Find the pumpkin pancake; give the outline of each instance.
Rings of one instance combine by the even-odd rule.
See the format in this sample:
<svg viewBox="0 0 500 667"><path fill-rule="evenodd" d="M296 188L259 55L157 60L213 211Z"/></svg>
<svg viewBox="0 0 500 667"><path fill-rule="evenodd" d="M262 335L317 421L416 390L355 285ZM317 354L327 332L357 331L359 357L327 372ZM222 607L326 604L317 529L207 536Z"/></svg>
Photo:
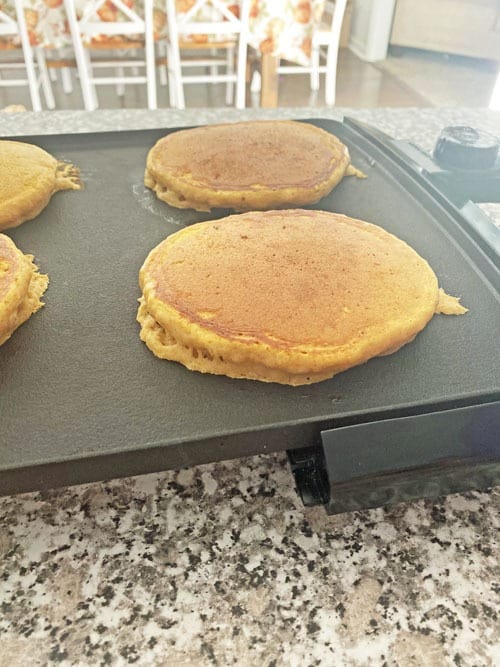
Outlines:
<svg viewBox="0 0 500 667"><path fill-rule="evenodd" d="M170 236L151 251L140 271L141 298L138 317L141 327L141 338L156 356L180 362L192 370L291 385L307 384L325 379L376 356L393 353L414 338L437 312L459 314L467 311L439 288L436 276L426 261L404 242L376 225L333 213L295 209L291 210L246 213L190 226Z"/></svg>
<svg viewBox="0 0 500 667"><path fill-rule="evenodd" d="M18 327L43 305L40 299L48 284L48 277L37 272L38 267L34 264L32 255L25 255L19 250L11 239L5 235L0 234L0 345L4 343Z"/></svg>
<svg viewBox="0 0 500 667"><path fill-rule="evenodd" d="M18 226L23 222L34 218L44 209L55 192L66 189L81 189L81 184L78 177L78 171L73 165L58 161L51 155L35 145L20 142L1 140L0 145L0 230Z"/></svg>
<svg viewBox="0 0 500 667"><path fill-rule="evenodd" d="M174 132L159 140L148 154L144 184L155 191L158 198L177 208L191 208L201 211L208 211L213 208L230 208L238 211L259 210L313 204L331 191L345 175L365 176L351 165L348 149L337 137L310 124L294 121L250 121L208 126Z"/></svg>

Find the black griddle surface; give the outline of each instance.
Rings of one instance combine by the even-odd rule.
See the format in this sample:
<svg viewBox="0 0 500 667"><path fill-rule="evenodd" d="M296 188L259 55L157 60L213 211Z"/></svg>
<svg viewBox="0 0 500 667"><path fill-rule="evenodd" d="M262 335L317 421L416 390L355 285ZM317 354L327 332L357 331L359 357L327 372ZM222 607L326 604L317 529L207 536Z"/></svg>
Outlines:
<svg viewBox="0 0 500 667"><path fill-rule="evenodd" d="M136 319L139 269L149 251L168 235L191 223L228 214L221 210L210 215L174 209L159 201L142 183L147 152L157 139L173 129L24 138L80 167L86 189L57 193L39 217L7 232L24 252L34 254L41 271L49 274L50 284L45 296L46 306L21 327L0 350L0 491L7 492L142 472L299 446L303 437L318 428L370 420L377 415L412 414L430 409L484 402L498 395L498 302L495 290L472 259L474 246L435 205L425 204L401 174L396 178L387 165L373 160L356 145L356 135L341 122L312 121L337 135L349 146L353 163L367 173L368 179L347 178L314 208L340 212L376 223L408 242L431 264L445 290L460 297L471 312L461 317L436 316L416 340L395 354L374 360L319 384L296 388L191 372L180 365L155 358L140 340Z"/></svg>

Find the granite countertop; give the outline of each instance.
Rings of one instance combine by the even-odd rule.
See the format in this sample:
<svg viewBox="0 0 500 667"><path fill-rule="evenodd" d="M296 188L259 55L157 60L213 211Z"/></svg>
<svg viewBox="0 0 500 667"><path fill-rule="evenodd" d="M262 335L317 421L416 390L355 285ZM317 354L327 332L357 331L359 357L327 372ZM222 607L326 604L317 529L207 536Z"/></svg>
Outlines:
<svg viewBox="0 0 500 667"><path fill-rule="evenodd" d="M423 500L394 507L327 516L322 508L303 508L283 453L42 492L0 498L0 667L39 665L243 666L376 665L482 666L498 664L500 654L498 614L498 489L452 495L438 501ZM0 136L188 125L251 118L357 117L398 138L410 140L429 151L443 125L470 124L500 135L500 112L469 109L354 109L205 110L180 111L144 111L56 112L0 114ZM497 223L500 221L498 206L486 207Z"/></svg>

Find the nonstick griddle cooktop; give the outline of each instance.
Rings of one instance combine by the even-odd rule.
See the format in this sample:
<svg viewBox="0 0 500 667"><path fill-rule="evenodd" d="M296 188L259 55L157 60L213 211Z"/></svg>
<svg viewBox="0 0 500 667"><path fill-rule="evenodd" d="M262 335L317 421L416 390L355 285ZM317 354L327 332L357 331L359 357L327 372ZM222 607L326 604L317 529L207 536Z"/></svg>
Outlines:
<svg viewBox="0 0 500 667"><path fill-rule="evenodd" d="M142 185L146 154L157 139L174 129L21 138L81 167L84 191L57 193L39 217L7 232L24 252L33 253L42 272L51 277L44 308L27 322L0 349L0 492L5 494L161 470L279 450L288 450L304 502L325 502L330 512L448 490L493 483L498 473L498 431L492 436L499 405L499 349L498 266L495 252L496 230L490 222L465 220L460 204L434 191L434 185L388 139L350 121L308 120L336 135L349 147L353 163L369 176L364 180L347 178L315 207L372 221L405 240L431 263L444 290L459 297L471 311L464 317L435 317L415 341L395 354L374 360L319 384L296 388L196 373L154 357L140 340L136 319L139 269L149 251L168 235L193 222L225 215L227 210L208 214L172 209Z"/></svg>

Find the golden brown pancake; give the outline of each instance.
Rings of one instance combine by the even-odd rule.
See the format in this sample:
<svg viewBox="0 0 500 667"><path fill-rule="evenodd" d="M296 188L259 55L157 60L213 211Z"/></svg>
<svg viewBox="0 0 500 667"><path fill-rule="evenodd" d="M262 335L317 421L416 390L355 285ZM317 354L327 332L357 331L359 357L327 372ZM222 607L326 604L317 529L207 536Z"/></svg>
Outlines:
<svg viewBox="0 0 500 667"><path fill-rule="evenodd" d="M373 357L391 353L412 340L426 325L436 312L463 313L465 309L439 289L436 276L426 261L404 242L376 225L329 212L300 210L284 210L247 213L193 225L170 236L151 251L140 271L140 284L143 294L138 314L142 339L156 356L180 362L192 370L294 385L300 385L323 380Z"/></svg>
<svg viewBox="0 0 500 667"><path fill-rule="evenodd" d="M48 277L37 272L38 267L34 264L32 255L25 255L19 250L11 239L5 235L0 234L0 345L4 343L18 327L43 305L40 299L48 284Z"/></svg>
<svg viewBox="0 0 500 667"><path fill-rule="evenodd" d="M78 177L78 171L73 165L57 161L54 157L37 146L20 142L1 140L0 145L0 230L17 226L23 222L34 218L44 209L55 192L66 189L81 189L81 184Z"/></svg>
<svg viewBox="0 0 500 667"><path fill-rule="evenodd" d="M346 174L364 175L351 166L348 149L337 137L310 124L293 121L250 121L208 126L174 132L159 140L148 154L145 176L145 185L154 190L160 199L177 208L192 208L202 211L220 207L243 211L296 206L315 203L333 189Z"/></svg>

